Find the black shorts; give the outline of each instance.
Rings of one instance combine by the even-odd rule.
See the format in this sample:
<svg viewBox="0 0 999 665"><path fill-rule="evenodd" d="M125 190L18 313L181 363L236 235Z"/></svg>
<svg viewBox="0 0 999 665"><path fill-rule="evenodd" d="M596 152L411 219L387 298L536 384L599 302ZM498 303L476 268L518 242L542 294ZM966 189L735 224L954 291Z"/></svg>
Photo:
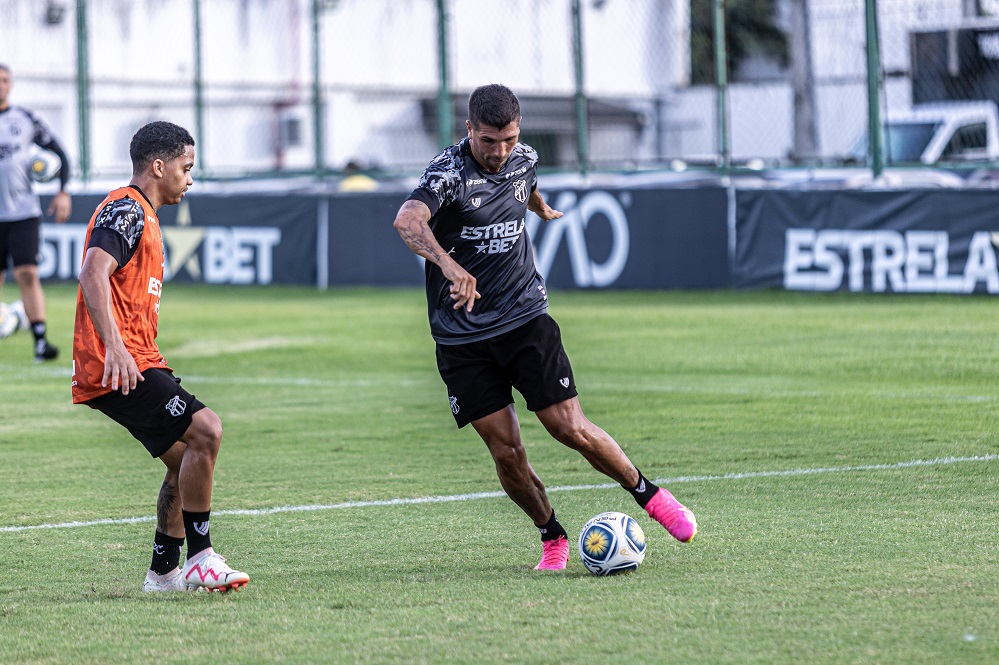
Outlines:
<svg viewBox="0 0 999 665"><path fill-rule="evenodd" d="M38 265L40 235L40 218L36 217L31 219L9 222L0 222L0 272L7 269L9 261L15 267L30 265Z"/></svg>
<svg viewBox="0 0 999 665"><path fill-rule="evenodd" d="M459 345L437 345L436 354L439 372L447 387L452 412L459 428L473 421L502 409L513 403L512 387L523 395L529 410L536 411L577 396L570 364L562 344L559 327L548 314L543 314L512 330L491 339Z"/></svg>
<svg viewBox="0 0 999 665"><path fill-rule="evenodd" d="M165 369L152 368L141 372L145 380L137 383L135 388L124 396L119 389L87 401L86 405L98 410L127 429L147 450L154 457L159 457L181 438L190 426L194 414L206 406L180 386L181 380Z"/></svg>

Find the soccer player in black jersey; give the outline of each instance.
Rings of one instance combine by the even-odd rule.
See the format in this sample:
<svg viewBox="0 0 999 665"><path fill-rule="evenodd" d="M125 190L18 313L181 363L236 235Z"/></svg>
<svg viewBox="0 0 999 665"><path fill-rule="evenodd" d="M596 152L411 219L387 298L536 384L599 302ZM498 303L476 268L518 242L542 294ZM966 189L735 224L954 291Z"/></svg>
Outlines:
<svg viewBox="0 0 999 665"><path fill-rule="evenodd" d="M621 484L654 519L682 542L689 542L698 531L694 515L668 492L642 476L613 438L585 417L578 402L572 371L561 341L559 327L548 314L545 281L537 271L524 221L528 209L547 222L563 215L549 206L537 189L537 152L519 141L521 115L519 101L509 88L495 84L478 87L469 98L468 136L436 156L395 218L394 226L409 247L426 260L426 286L431 333L436 342L437 367L448 390L451 409L459 428L471 423L491 453L503 489L540 529L543 551L537 570L559 570L567 566L569 540L549 501L543 484L528 462L511 393L515 387L550 434L561 443L580 453L593 467Z"/></svg>

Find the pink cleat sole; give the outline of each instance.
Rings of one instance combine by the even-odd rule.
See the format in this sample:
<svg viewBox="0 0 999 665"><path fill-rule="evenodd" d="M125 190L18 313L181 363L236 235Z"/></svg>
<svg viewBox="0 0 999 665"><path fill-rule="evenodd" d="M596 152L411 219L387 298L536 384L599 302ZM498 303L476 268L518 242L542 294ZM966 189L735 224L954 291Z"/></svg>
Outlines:
<svg viewBox="0 0 999 665"><path fill-rule="evenodd" d="M227 585L209 589L206 587L200 587L200 589L210 591L210 592L225 593L232 591L238 592L238 591L247 587L248 581L242 582L234 582Z"/></svg>

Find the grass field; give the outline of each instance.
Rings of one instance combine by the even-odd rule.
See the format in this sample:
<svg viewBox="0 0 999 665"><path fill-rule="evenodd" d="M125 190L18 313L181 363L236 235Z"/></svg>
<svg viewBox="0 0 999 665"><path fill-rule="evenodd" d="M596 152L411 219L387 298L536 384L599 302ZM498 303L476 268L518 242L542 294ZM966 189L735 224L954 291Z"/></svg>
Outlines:
<svg viewBox="0 0 999 665"><path fill-rule="evenodd" d="M650 549L643 566L633 575L598 579L586 573L574 551L567 571L533 572L540 553L537 531L500 491L489 456L472 431L455 429L433 358L421 291L227 288L166 286L159 343L187 388L220 414L226 430L217 471L212 523L215 546L252 579L241 593L144 595L140 586L149 561L154 501L163 473L136 441L98 413L70 404L68 367L74 291L65 285L48 289L52 340L65 350L58 365L34 366L25 332L0 343L0 663L421 663L993 663L999 661L999 435L999 312L995 298L744 293L553 293L552 313L561 325L586 414L615 437L646 475L664 482L698 517L701 532L691 545L679 545L647 517L627 494L544 434L536 420L518 403L529 454L571 536L592 515L609 509L629 512L645 527Z"/></svg>

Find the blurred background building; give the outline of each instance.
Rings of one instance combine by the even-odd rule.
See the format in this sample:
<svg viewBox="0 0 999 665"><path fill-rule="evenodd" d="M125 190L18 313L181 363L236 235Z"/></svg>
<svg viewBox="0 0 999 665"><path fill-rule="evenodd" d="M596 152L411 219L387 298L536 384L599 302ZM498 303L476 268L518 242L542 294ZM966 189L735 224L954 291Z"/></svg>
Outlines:
<svg viewBox="0 0 999 665"><path fill-rule="evenodd" d="M198 143L200 177L213 178L340 174L350 162L353 171L382 175L417 173L441 147L464 135L466 95L477 85L501 81L520 95L523 109L522 139L538 149L543 166L552 171L752 167L776 168L870 162L870 147L863 136L877 119L922 103L999 97L999 24L987 17L999 10L999 0L827 0L223 0L0 0L0 61L12 66L15 83L11 102L39 111L66 144L77 179L84 181L128 175L128 141L139 125L165 118L190 128ZM874 121L869 101L872 90L877 97Z"/></svg>

